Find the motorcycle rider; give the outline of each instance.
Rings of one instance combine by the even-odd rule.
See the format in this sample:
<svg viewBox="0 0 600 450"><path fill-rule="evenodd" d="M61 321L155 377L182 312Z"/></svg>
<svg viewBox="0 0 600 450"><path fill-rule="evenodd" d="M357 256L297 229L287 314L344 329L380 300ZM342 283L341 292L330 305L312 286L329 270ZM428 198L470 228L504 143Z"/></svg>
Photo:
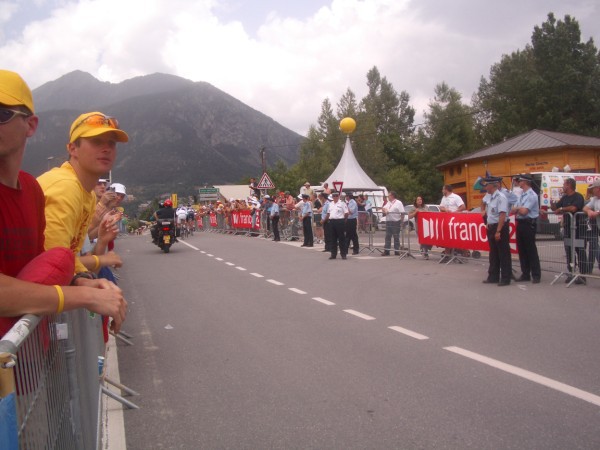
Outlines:
<svg viewBox="0 0 600 450"><path fill-rule="evenodd" d="M159 209L152 215L157 222L151 230L151 234L154 242L156 245L158 242L158 221L162 219L168 219L173 220L175 213L173 209L173 205L171 200L167 198L162 205L163 206L159 205Z"/></svg>

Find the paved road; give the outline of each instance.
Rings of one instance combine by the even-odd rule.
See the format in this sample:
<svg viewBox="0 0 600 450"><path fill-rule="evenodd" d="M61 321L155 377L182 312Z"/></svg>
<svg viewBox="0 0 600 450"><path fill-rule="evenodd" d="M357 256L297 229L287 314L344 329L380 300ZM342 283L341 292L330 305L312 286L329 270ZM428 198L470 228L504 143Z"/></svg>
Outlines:
<svg viewBox="0 0 600 450"><path fill-rule="evenodd" d="M135 336L135 347L119 347L121 380L143 394L135 400L143 409L124 412L128 448L251 449L282 448L348 449L507 448L600 448L600 312L600 282L591 279L586 286L549 285L549 274L540 285L522 284L500 288L481 285L487 269L482 260L442 266L434 261L363 256L331 261L317 249L304 249L296 243L275 243L261 239L200 233L173 247L169 255L162 254L145 236L128 236L117 243L125 262L120 281L132 306L125 329Z"/></svg>

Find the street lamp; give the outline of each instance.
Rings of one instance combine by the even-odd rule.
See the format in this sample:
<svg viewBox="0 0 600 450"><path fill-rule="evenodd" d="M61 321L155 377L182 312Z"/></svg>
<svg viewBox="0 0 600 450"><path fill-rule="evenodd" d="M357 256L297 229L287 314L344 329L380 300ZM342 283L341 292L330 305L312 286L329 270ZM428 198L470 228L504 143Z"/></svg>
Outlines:
<svg viewBox="0 0 600 450"><path fill-rule="evenodd" d="M51 159L52 161L54 158L54 156L51 156L47 158L47 170L50 170Z"/></svg>

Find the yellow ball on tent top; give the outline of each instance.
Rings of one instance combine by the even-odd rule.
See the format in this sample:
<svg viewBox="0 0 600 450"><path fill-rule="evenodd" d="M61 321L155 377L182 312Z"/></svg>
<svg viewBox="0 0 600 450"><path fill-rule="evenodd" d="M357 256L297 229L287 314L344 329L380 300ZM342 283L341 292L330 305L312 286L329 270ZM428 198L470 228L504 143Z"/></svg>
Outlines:
<svg viewBox="0 0 600 450"><path fill-rule="evenodd" d="M355 129L356 127L356 123L354 119L350 117L346 117L340 121L340 129L343 133L348 134L352 133Z"/></svg>

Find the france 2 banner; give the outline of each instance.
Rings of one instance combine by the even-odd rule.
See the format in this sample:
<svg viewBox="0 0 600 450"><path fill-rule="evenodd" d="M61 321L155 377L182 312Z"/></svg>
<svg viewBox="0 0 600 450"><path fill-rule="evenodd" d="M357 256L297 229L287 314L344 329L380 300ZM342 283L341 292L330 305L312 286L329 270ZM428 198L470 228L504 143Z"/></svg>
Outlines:
<svg viewBox="0 0 600 450"><path fill-rule="evenodd" d="M231 216L231 225L235 228L241 228L252 229L252 216L250 211L246 210L240 211L232 211ZM260 228L260 213L256 219L255 228Z"/></svg>
<svg viewBox="0 0 600 450"><path fill-rule="evenodd" d="M471 213L451 213L429 212L419 212L416 217L419 243L423 245L430 245L447 248L456 248L470 250L489 251L489 245L487 237L487 227L481 214ZM511 253L517 253L515 217L511 215L509 226L509 238Z"/></svg>

